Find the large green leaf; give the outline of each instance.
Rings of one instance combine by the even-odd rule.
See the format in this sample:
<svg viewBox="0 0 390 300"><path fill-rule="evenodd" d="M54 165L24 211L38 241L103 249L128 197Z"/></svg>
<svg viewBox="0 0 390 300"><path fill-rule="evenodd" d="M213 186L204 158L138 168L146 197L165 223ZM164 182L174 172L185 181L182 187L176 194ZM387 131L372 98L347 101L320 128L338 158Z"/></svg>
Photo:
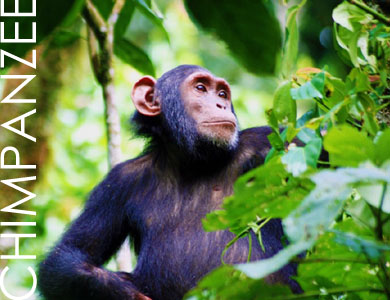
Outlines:
<svg viewBox="0 0 390 300"><path fill-rule="evenodd" d="M375 152L374 143L368 138L366 134L348 125L341 126L332 128L325 137L324 142L324 147L329 153L330 161L332 165L339 166L356 166L367 160L375 161Z"/></svg>
<svg viewBox="0 0 390 300"><path fill-rule="evenodd" d="M120 13L117 21L115 24L115 36L119 38L120 37L122 37L125 33L129 25L135 10L135 3L132 1L126 1Z"/></svg>
<svg viewBox="0 0 390 300"><path fill-rule="evenodd" d="M276 91L274 96L273 105L273 110L276 117L278 121L286 121L291 123L295 123L296 119L297 110L296 106L296 102L292 98L290 93L291 85L291 81L286 81L281 84Z"/></svg>
<svg viewBox="0 0 390 300"><path fill-rule="evenodd" d="M32 38L32 22L36 22L36 44L30 43L13 43L1 42L1 48L6 51L18 56L23 57L28 51L47 37L55 28L61 24L68 24L78 16L85 0L50 1L52 0L41 0L37 2L36 17L0 17L0 22L4 22L5 26L5 38L12 39L15 33L14 27L15 22L19 22L19 26L20 38ZM32 10L31 5L32 1L20 1L20 12L31 12ZM15 11L15 1L4 1L5 7L4 6L5 12L11 12ZM5 62L5 67L12 65L15 61L7 58Z"/></svg>
<svg viewBox="0 0 390 300"><path fill-rule="evenodd" d="M149 57L144 51L128 40L123 38L115 38L114 51L115 55L119 58L124 62L132 66L144 74L148 74L155 77L155 70L153 65Z"/></svg>
<svg viewBox="0 0 390 300"><path fill-rule="evenodd" d="M185 0L186 7L188 12L196 24L205 30L215 34L225 42L235 57L251 72L258 74L271 74L275 71L276 58L281 49L281 34L279 24L273 13L269 11L263 1L257 1L245 0L241 1L231 0L226 0L222 2L217 1L197 0Z"/></svg>

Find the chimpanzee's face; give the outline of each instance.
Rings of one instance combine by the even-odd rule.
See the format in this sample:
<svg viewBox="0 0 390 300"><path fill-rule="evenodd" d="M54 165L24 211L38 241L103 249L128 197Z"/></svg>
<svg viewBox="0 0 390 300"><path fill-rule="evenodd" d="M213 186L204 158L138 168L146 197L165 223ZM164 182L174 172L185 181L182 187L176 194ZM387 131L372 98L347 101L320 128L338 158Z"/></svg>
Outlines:
<svg viewBox="0 0 390 300"><path fill-rule="evenodd" d="M198 133L201 137L222 145L233 146L237 143L238 137L238 129L237 118L233 112L231 98L231 93L229 85L224 79L216 77L205 71L200 71L192 73L183 82L180 89L182 100L187 113L196 123Z"/></svg>

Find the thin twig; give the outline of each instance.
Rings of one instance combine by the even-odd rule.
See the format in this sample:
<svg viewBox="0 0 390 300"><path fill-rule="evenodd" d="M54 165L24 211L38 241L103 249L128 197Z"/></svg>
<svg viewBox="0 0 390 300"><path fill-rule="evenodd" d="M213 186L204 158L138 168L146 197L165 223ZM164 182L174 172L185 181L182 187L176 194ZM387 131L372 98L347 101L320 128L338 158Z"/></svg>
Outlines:
<svg viewBox="0 0 390 300"><path fill-rule="evenodd" d="M384 15L378 12L374 9L370 7L364 3L360 1L356 0L346 0L350 3L373 15L374 17L383 23L387 25L390 25L390 18L388 18Z"/></svg>
<svg viewBox="0 0 390 300"><path fill-rule="evenodd" d="M92 67L96 80L99 81L99 73L101 68L100 65L99 55L97 47L97 43L96 38L91 28L89 26L87 30L88 52L89 50Z"/></svg>

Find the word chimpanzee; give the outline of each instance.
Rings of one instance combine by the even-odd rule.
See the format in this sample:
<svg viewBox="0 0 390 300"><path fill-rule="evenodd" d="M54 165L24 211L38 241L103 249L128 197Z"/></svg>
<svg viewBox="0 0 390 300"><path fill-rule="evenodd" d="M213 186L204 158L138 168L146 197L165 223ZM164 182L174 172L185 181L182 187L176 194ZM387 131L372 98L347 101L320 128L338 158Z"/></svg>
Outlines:
<svg viewBox="0 0 390 300"><path fill-rule="evenodd" d="M266 137L270 132L270 128L262 127L239 131L231 99L231 92L228 84L224 79L215 77L209 71L198 66L182 65L166 73L158 80L148 76L141 78L135 85L132 92L132 99L137 110L132 119L138 134L149 138L150 142L142 156L117 165L93 191L82 214L75 221L40 266L39 289L47 300L113 300L135 299L172 300L179 299L207 273L221 264L220 256L225 246L234 236L230 231L208 232L203 231L201 220L211 211L220 208L223 198L233 193L232 187L239 175L263 163L270 146ZM113 272L102 268L103 264L116 252L128 235L132 238L139 259L133 273ZM283 233L280 221L272 220L262 230L265 253L257 242L253 244L251 260L257 260L271 256L282 248L281 240ZM247 260L249 243L247 239L241 239L226 252L225 259L227 263L243 263ZM278 282L288 284L294 292L300 292L300 286L289 277L296 273L296 266L288 265L267 278L269 283Z"/></svg>

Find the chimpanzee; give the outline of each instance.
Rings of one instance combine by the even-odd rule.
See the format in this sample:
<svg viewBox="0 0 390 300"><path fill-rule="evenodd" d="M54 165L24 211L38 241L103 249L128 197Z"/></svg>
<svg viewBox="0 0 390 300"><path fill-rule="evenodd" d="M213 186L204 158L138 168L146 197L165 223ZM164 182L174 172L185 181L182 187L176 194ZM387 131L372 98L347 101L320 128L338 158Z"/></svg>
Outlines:
<svg viewBox="0 0 390 300"><path fill-rule="evenodd" d="M117 165L93 191L82 213L74 222L45 260L40 264L39 279L39 289L47 300L111 300L138 299L171 300L180 299L206 274L221 264L220 256L225 246L234 236L230 231L204 232L201 221L207 213L220 207L224 197L232 194L234 181L243 173L263 163L270 146L266 136L272 131L266 126L239 131L238 124L231 100L231 92L228 83L202 67L191 65L181 65L166 73L157 80L148 76L141 78L135 85L132 92L132 99L137 110L131 119L139 136L148 137L150 142L141 156ZM116 252L129 234L133 241L138 260L133 273L113 272L105 269L101 266ZM251 259L256 260L272 256L282 248L283 231L279 220L272 220L262 230L265 253L258 243L253 243ZM247 260L249 244L247 239L240 239L227 252L224 260L228 263L242 263ZM268 283L278 282L288 284L294 292L300 292L300 286L289 277L296 273L296 266L288 265L267 278Z"/></svg>

